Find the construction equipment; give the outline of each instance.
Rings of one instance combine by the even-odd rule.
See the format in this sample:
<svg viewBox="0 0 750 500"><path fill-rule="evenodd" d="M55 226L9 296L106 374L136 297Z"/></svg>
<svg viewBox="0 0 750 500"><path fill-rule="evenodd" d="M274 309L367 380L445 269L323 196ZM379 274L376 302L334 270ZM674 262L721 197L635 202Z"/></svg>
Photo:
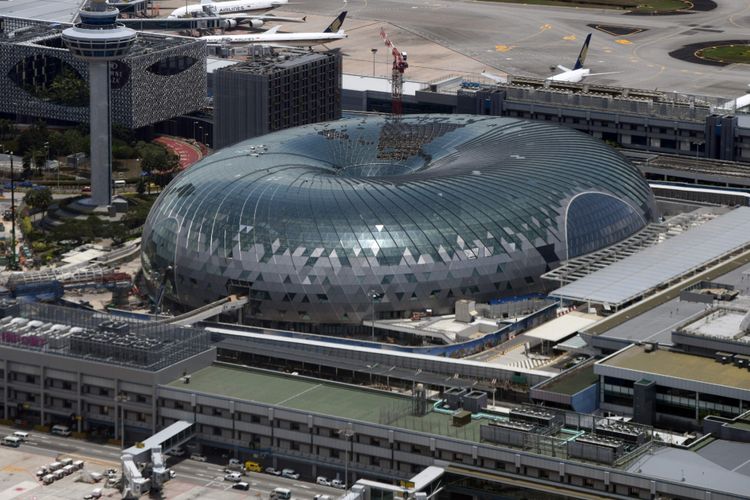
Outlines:
<svg viewBox="0 0 750 500"><path fill-rule="evenodd" d="M403 107L402 98L404 71L408 68L407 57L407 53L399 50L389 39L384 29L381 26L380 34L386 46L390 49L393 56L392 75L392 115L397 117L403 114Z"/></svg>

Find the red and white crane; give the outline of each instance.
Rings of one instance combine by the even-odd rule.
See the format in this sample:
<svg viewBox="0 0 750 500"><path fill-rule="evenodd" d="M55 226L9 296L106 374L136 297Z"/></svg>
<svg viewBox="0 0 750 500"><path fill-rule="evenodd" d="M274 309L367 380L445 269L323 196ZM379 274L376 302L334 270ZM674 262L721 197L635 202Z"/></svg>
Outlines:
<svg viewBox="0 0 750 500"><path fill-rule="evenodd" d="M386 46L390 48L393 56L392 77L392 114L398 116L402 114L403 110L402 97L404 73L405 69L408 68L407 57L407 53L399 50L389 39L384 29L381 26L380 34Z"/></svg>

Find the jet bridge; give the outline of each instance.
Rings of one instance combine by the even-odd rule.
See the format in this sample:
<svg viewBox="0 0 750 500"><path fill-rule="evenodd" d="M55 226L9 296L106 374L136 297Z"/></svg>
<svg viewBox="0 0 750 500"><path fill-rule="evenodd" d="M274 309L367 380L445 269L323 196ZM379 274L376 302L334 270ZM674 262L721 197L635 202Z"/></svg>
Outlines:
<svg viewBox="0 0 750 500"><path fill-rule="evenodd" d="M138 498L143 494L153 490L160 490L170 478L163 453L178 447L193 438L195 434L193 423L185 421L178 421L148 438L123 451L121 458L121 465L123 474L122 481L123 498L129 499ZM149 477L143 477L146 471Z"/></svg>

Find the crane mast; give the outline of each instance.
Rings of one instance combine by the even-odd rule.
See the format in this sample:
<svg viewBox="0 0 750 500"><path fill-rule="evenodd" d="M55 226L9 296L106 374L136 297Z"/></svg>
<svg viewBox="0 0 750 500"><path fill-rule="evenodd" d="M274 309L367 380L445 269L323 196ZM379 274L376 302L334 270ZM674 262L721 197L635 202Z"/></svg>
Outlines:
<svg viewBox="0 0 750 500"><path fill-rule="evenodd" d="M399 50L391 41L384 30L381 26L380 35L386 46L390 49L393 56L392 75L391 83L392 85L392 115L399 116L403 113L403 106L402 99L404 72L408 67L407 58L407 53Z"/></svg>

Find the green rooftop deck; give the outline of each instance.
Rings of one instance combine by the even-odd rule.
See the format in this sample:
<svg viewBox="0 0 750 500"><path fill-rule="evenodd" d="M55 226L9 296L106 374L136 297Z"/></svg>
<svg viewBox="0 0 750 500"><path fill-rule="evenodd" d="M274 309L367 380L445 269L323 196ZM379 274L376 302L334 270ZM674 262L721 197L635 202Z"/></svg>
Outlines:
<svg viewBox="0 0 750 500"><path fill-rule="evenodd" d="M634 346L624 350L601 363L603 365L623 368L632 370L713 384L750 390L750 372L745 368L740 368L731 364L722 364L708 357L669 351L665 349L658 349L651 352L645 352L642 346Z"/></svg>
<svg viewBox="0 0 750 500"><path fill-rule="evenodd" d="M546 391L569 395L573 395L585 389L598 381L599 377L594 372L594 364L591 363L586 366L559 377L554 378L540 387L539 388Z"/></svg>
<svg viewBox="0 0 750 500"><path fill-rule="evenodd" d="M474 441L479 441L480 420L474 420L468 425L459 428L451 426L451 415L431 412L421 417L410 416L411 398L394 394L339 384L312 380L301 377L216 364L191 374L190 384L186 385L179 379L167 385L176 388L218 395L342 418L390 425L407 429L432 433Z"/></svg>

